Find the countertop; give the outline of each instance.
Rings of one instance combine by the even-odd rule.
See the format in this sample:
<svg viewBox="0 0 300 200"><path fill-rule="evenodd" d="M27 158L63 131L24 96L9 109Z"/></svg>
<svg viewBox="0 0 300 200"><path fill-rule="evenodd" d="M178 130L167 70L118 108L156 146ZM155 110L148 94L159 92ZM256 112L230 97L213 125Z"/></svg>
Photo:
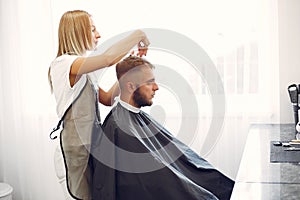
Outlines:
<svg viewBox="0 0 300 200"><path fill-rule="evenodd" d="M231 199L237 200L244 200L248 199L255 200L282 199L287 200L300 199L300 163L270 163L270 141L289 141L295 138L295 130L293 124L253 124L250 128L242 158L236 180L236 182Z"/></svg>

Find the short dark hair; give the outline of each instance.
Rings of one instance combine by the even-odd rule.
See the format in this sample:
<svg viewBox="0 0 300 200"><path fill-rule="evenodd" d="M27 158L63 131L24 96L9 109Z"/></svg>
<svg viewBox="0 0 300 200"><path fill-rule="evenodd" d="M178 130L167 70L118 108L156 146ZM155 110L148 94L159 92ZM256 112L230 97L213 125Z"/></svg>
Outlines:
<svg viewBox="0 0 300 200"><path fill-rule="evenodd" d="M154 67L154 65L153 65L148 61L140 57L135 56L131 55L124 59L116 65L116 74L119 81L121 77L128 72L134 69L135 68L139 68L143 66L149 66L152 70Z"/></svg>

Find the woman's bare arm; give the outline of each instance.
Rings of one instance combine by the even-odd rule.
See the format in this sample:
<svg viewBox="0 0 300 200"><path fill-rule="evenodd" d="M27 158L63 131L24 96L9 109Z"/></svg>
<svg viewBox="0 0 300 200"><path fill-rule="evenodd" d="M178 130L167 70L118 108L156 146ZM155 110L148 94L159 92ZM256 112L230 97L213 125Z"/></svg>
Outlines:
<svg viewBox="0 0 300 200"><path fill-rule="evenodd" d="M110 106L114 103L114 98L120 94L120 91L118 81L107 91L107 92L103 90L103 89L99 87L98 92L98 94L99 102L103 104L103 105Z"/></svg>
<svg viewBox="0 0 300 200"><path fill-rule="evenodd" d="M96 56L86 57L80 57L76 59L73 63L71 67L70 74L72 76L79 76L105 67L112 66L123 58L135 45L139 45L140 42L143 42L147 47L149 44L149 42L144 32L140 30L136 30L128 36L113 45L102 54ZM147 52L141 52L144 56Z"/></svg>

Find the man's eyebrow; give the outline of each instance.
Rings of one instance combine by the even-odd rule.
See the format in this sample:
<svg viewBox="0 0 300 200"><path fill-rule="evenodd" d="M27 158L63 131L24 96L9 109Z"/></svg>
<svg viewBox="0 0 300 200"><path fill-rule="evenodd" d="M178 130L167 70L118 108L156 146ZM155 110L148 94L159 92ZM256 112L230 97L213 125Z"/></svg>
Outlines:
<svg viewBox="0 0 300 200"><path fill-rule="evenodd" d="M154 82L155 80L155 78L153 78L146 81L147 82Z"/></svg>

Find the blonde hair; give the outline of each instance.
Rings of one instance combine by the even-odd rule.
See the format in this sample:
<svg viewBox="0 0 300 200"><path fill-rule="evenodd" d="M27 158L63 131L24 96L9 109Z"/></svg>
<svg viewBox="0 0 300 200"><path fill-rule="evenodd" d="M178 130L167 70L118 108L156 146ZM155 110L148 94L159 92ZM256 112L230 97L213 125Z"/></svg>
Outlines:
<svg viewBox="0 0 300 200"><path fill-rule="evenodd" d="M68 11L63 14L60 20L58 31L58 46L57 57L65 54L82 55L88 50L90 50L93 48L92 37L90 18L91 16L88 12L81 10L74 10L72 11ZM53 88L52 87L52 83L50 73L50 67L48 73L48 78L52 93Z"/></svg>
<svg viewBox="0 0 300 200"><path fill-rule="evenodd" d="M57 57L67 53L71 54L80 55L84 54L87 50L91 50L93 45L92 42L92 37L90 19L91 16L88 12L80 10L76 10L72 11L69 11L63 14L62 18L61 16L58 32L59 45L58 48Z"/></svg>

